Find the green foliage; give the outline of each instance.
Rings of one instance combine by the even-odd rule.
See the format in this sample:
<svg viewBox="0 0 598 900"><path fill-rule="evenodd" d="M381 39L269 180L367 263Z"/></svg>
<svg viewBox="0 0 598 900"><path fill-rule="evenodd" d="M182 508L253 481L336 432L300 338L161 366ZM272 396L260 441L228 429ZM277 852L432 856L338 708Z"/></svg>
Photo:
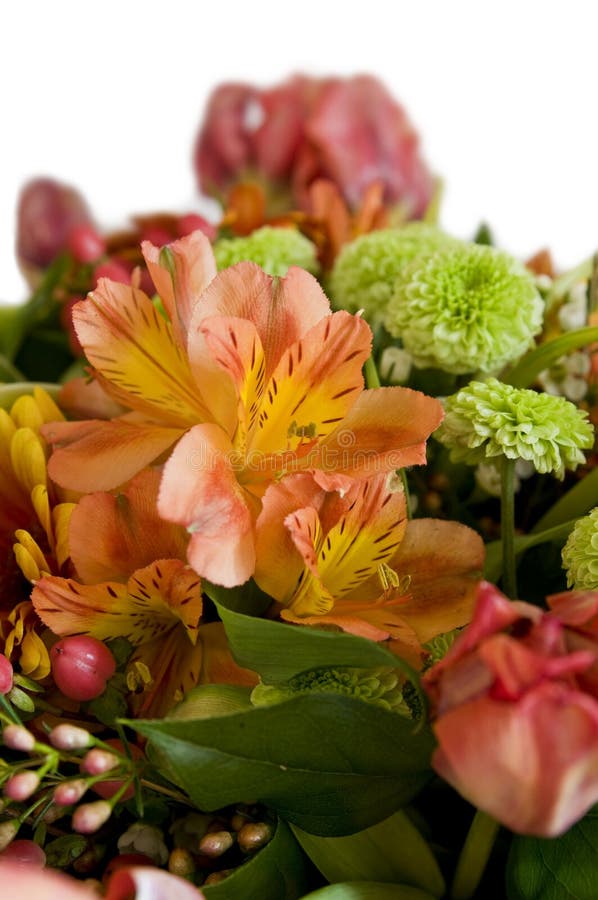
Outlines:
<svg viewBox="0 0 598 900"><path fill-rule="evenodd" d="M592 900L598 896L598 809L595 808L560 838L548 839L519 836L514 836L507 866L507 895L510 900Z"/></svg>
<svg viewBox="0 0 598 900"><path fill-rule="evenodd" d="M277 811L282 817L310 832L325 835L349 834L374 824L406 803L423 787L430 775L429 762L433 744L431 733L425 728L415 735L412 721L350 697L322 694L300 696L278 705L204 719L133 721L126 723L149 739L162 773L183 788L197 807L208 812L236 802L261 802Z"/></svg>

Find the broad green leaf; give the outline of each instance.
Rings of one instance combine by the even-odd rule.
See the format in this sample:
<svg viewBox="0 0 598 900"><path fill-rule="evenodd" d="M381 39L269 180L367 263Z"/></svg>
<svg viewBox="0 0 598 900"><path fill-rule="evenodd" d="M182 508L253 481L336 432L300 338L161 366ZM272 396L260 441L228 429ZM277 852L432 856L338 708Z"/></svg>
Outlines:
<svg viewBox="0 0 598 900"><path fill-rule="evenodd" d="M240 665L258 672L265 683L285 681L302 672L317 668L341 666L372 668L379 666L389 666L401 669L417 683L417 675L402 659L393 654L381 644L348 634L292 625L240 614L218 603L218 611L222 619L234 657Z"/></svg>
<svg viewBox="0 0 598 900"><path fill-rule="evenodd" d="M530 548L547 542L560 541L564 543L575 524L575 520L565 522L543 531L526 535L517 535L514 539L514 555L519 556ZM502 541L498 540L486 545L486 555L484 569L484 577L489 581L496 583L502 574L503 564L503 552Z"/></svg>
<svg viewBox="0 0 598 900"><path fill-rule="evenodd" d="M279 704L208 719L129 721L125 723L150 739L162 773L186 791L197 807L210 812L236 802L263 802L291 823L315 834L340 835L352 833L374 824L404 805L421 789L430 776L429 761L433 745L432 733L426 728L415 734L413 721L349 696L319 694L300 696Z"/></svg>
<svg viewBox="0 0 598 900"><path fill-rule="evenodd" d="M525 388L532 384L540 372L548 368L562 356L572 352L598 340L598 327L588 326L583 328L567 332L551 340L541 344L526 354L512 369L501 376L502 381L518 388Z"/></svg>
<svg viewBox="0 0 598 900"><path fill-rule="evenodd" d="M507 866L507 895L510 900L594 900L598 895L598 807L591 812L561 837L549 839L515 836L512 843Z"/></svg>
<svg viewBox="0 0 598 900"><path fill-rule="evenodd" d="M215 885L201 887L206 900L284 900L295 900L303 896L308 884L305 869L305 858L298 844L286 824L279 819L273 839L245 863L233 871L224 881Z"/></svg>
<svg viewBox="0 0 598 900"><path fill-rule="evenodd" d="M85 836L76 834L68 834L59 837L46 844L44 848L46 856L46 863L50 868L65 869L87 849L89 845L89 841Z"/></svg>
<svg viewBox="0 0 598 900"><path fill-rule="evenodd" d="M334 884L310 893L303 898L303 900L435 900L434 896L425 891L408 885L383 883L377 882L356 881Z"/></svg>
<svg viewBox="0 0 598 900"><path fill-rule="evenodd" d="M564 522L578 518L587 514L598 504L598 468L593 468L586 476L567 491L545 514L536 524L533 529L534 533L554 527Z"/></svg>
<svg viewBox="0 0 598 900"><path fill-rule="evenodd" d="M225 588L203 580L202 585L203 592L218 605L222 605L228 609L253 616L261 616L272 603L272 598L261 590L252 579L248 582L235 588Z"/></svg>
<svg viewBox="0 0 598 900"><path fill-rule="evenodd" d="M327 880L332 883L347 881L375 879L380 882L403 883L426 890L436 897L442 897L445 891L445 883L435 858L428 844L406 814L400 810L381 822L355 834L341 837L322 837L309 834L293 825L293 831L304 850Z"/></svg>

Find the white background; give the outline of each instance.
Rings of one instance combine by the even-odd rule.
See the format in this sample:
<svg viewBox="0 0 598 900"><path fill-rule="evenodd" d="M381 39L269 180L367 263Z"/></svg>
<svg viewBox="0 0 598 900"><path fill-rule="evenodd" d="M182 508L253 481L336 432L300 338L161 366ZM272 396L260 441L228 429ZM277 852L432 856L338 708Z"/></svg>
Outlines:
<svg viewBox="0 0 598 900"><path fill-rule="evenodd" d="M336 2L321 0L195 0L127 0L30 2L4 4L0 29L0 301L15 302L24 298L26 289L14 262L14 218L19 187L26 179L42 173L71 182L84 192L98 220L105 226L123 225L129 213L162 209L191 210L197 203L191 160L192 143L208 91L221 80L237 79L268 85L298 71L324 75L371 72L383 79L407 109L422 138L425 157L446 182L441 223L458 236L469 238L482 218L489 221L501 246L522 257L548 244L560 269L573 265L598 248L598 19L591 0L518 0L410 0L367 0Z"/></svg>

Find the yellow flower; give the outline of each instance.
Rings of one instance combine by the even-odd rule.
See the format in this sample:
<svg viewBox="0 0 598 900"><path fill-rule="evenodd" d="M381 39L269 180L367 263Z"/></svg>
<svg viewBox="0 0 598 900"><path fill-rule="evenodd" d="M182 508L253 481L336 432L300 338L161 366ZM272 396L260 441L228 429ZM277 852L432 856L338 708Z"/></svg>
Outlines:
<svg viewBox="0 0 598 900"><path fill-rule="evenodd" d="M30 589L29 583L38 580L43 574L58 573L65 568L69 555L67 535L68 523L73 505L48 477L46 466L49 450L39 431L44 423L63 419L62 413L45 390L35 386L32 394L23 394L15 401L10 410L0 409L0 646L7 657L18 661L23 673L35 679L42 679L50 673L50 663L47 649L36 631L40 624L29 599Z"/></svg>

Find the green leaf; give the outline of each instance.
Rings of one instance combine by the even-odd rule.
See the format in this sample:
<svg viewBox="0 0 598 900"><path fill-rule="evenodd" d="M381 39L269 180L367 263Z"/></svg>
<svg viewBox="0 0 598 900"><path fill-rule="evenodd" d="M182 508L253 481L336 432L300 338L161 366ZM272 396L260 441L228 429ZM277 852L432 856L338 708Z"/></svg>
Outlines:
<svg viewBox="0 0 598 900"><path fill-rule="evenodd" d="M296 900L304 895L307 885L304 856L299 846L285 823L279 820L273 838L267 845L241 866L233 871L225 880L216 885L201 887L206 900L285 900Z"/></svg>
<svg viewBox="0 0 598 900"><path fill-rule="evenodd" d="M127 711L127 703L123 693L111 684L109 682L106 689L97 697L87 704L87 711L90 713L104 725L111 726L120 718L126 715Z"/></svg>
<svg viewBox="0 0 598 900"><path fill-rule="evenodd" d="M18 709L23 712L31 713L35 711L35 704L31 697L15 685L10 691L7 696L11 703Z"/></svg>
<svg viewBox="0 0 598 900"><path fill-rule="evenodd" d="M234 588L227 588L202 580L202 589L207 596L218 605L222 605L228 609L253 616L261 616L273 602L272 598L261 590L252 579L244 584Z"/></svg>
<svg viewBox="0 0 598 900"><path fill-rule="evenodd" d="M554 527L570 520L576 519L589 513L598 503L598 468L593 468L586 476L567 491L542 517L533 528L534 533Z"/></svg>
<svg viewBox="0 0 598 900"><path fill-rule="evenodd" d="M541 532L524 535L518 535L514 537L514 552L517 557L532 547L553 541L564 543L575 524L575 519L560 524ZM502 541L498 540L486 545L486 553L484 569L484 576L486 580L496 583L502 574L503 564L503 552Z"/></svg>
<svg viewBox="0 0 598 900"><path fill-rule="evenodd" d="M338 837L323 837L308 834L297 827L293 826L294 833L304 850L326 879L332 883L347 881L375 879L380 882L403 883L426 890L435 897L440 898L445 892L445 883L435 858L429 846L415 826L404 812L399 811L383 821L353 835Z"/></svg>
<svg viewBox="0 0 598 900"><path fill-rule="evenodd" d="M510 900L587 900L598 897L598 808L595 808L561 837L551 839L517 836L513 839L507 865L507 895Z"/></svg>
<svg viewBox="0 0 598 900"><path fill-rule="evenodd" d="M435 900L434 896L417 888L407 885L382 883L369 881L359 881L334 884L310 893L303 898L303 900Z"/></svg>
<svg viewBox="0 0 598 900"><path fill-rule="evenodd" d="M509 371L501 376L502 381L518 388L525 388L532 384L540 372L548 368L562 356L572 352L598 340L598 327L589 326L576 330L567 332L551 340L541 344L527 354Z"/></svg>
<svg viewBox="0 0 598 900"><path fill-rule="evenodd" d="M53 383L35 382L37 381L21 381L13 383L0 385L0 408L8 410L21 395L32 395L35 387L42 387L54 399L56 399L60 390L60 385Z"/></svg>
<svg viewBox="0 0 598 900"><path fill-rule="evenodd" d="M236 685L208 685L199 686L190 690L176 707L169 712L169 719L206 719L251 709L252 705L250 698L253 689Z"/></svg>
<svg viewBox="0 0 598 900"><path fill-rule="evenodd" d="M307 831L324 835L344 835L363 829L381 820L409 801L421 789L430 776L429 761L434 741L428 728L414 734L413 721L349 696L317 694L299 696L283 703L210 719L188 720L127 721L128 725L148 738L159 755L161 772L183 788L197 807L208 812L238 802L261 801L278 812L283 818Z"/></svg>
<svg viewBox="0 0 598 900"><path fill-rule="evenodd" d="M223 621L231 649L236 660L240 665L258 672L264 682L269 683L288 680L301 672L322 667L342 666L372 668L379 666L388 666L401 669L418 684L418 677L408 664L381 645L366 639L343 633L291 625L237 613L217 602L218 611Z"/></svg>

